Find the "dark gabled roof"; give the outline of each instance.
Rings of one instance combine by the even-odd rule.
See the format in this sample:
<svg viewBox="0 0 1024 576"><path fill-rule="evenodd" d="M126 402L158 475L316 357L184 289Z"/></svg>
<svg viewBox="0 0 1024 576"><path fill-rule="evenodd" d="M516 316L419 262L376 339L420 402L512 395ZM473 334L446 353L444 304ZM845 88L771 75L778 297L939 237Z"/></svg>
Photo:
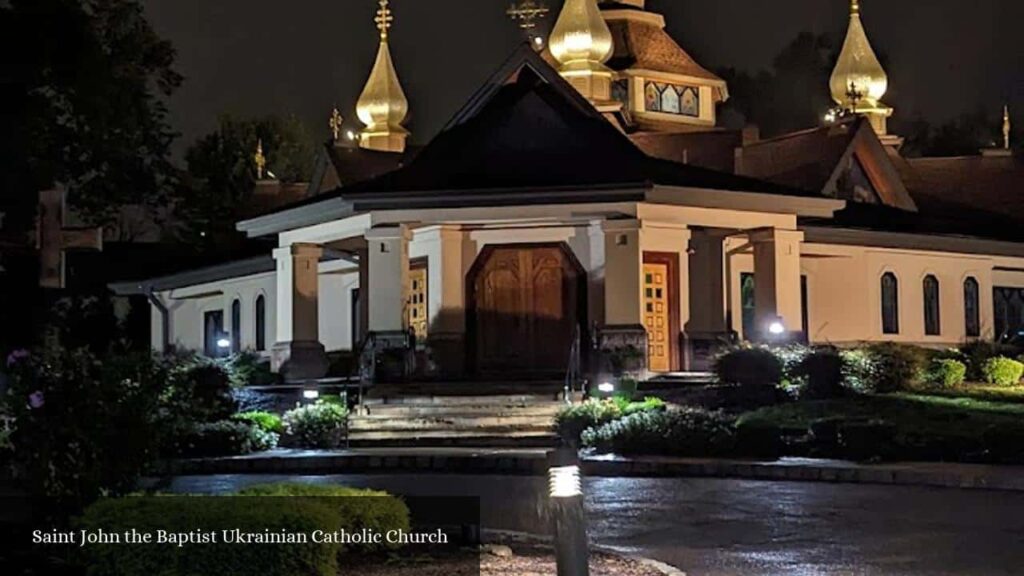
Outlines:
<svg viewBox="0 0 1024 576"><path fill-rule="evenodd" d="M1006 215L965 208L953 213L940 214L912 212L886 206L849 202L843 210L837 211L832 219L801 218L799 223L814 226L929 235L965 237L1012 242L1024 242L1024 227Z"/></svg>
<svg viewBox="0 0 1024 576"><path fill-rule="evenodd" d="M716 129L690 132L636 132L629 134L630 140L645 153L653 157L678 163L691 165L718 171L732 173L735 169L735 150L743 145L742 131Z"/></svg>
<svg viewBox="0 0 1024 576"><path fill-rule="evenodd" d="M355 146L340 146L329 140L320 149L306 195L308 197L370 179L399 168L409 162L421 150L420 146L408 146L404 152L397 153L369 150Z"/></svg>
<svg viewBox="0 0 1024 576"><path fill-rule="evenodd" d="M1024 159L1019 156L972 156L968 157L906 159L896 164L923 214L956 219L966 212L978 212L996 215L1003 221L1024 225Z"/></svg>

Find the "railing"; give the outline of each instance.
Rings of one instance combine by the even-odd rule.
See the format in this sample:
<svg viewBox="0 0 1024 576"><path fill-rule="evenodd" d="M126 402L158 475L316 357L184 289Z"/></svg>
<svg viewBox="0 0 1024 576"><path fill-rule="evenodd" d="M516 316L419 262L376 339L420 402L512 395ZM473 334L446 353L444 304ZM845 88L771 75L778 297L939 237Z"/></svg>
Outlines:
<svg viewBox="0 0 1024 576"><path fill-rule="evenodd" d="M582 392L581 361L581 340L582 338L580 326L577 324L574 328L573 338L570 346L568 364L565 378L564 395L566 403L571 403L571 394L576 391L576 385L580 384L580 392Z"/></svg>

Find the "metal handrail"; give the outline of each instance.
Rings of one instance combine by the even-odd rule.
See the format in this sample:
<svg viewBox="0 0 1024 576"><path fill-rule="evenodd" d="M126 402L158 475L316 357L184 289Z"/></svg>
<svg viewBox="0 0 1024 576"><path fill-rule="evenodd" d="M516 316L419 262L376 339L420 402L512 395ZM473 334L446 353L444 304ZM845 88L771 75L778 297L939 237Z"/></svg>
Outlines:
<svg viewBox="0 0 1024 576"><path fill-rule="evenodd" d="M571 403L571 393L575 391L575 384L581 381L581 330L578 323L574 328L574 333L570 347L568 365L566 373L564 390L566 403Z"/></svg>

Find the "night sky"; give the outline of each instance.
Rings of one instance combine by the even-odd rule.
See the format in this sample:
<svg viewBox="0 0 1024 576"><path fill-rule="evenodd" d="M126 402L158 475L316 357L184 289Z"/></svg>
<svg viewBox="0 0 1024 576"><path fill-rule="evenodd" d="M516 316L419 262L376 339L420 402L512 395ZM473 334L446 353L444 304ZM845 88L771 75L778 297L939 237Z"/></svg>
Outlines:
<svg viewBox="0 0 1024 576"><path fill-rule="evenodd" d="M257 115L271 113L296 113L318 137L327 135L326 123L331 106L336 102L349 127L358 128L353 107L372 64L377 45L373 19L375 0L143 0L157 32L173 42L178 51L178 68L187 81L170 103L174 127L184 135L178 148L214 128L218 114ZM984 105L993 114L1008 100L1018 121L1024 124L1024 2L1017 0L862 0L864 22L875 48L889 57L890 92L885 100L904 118L922 117L937 123ZM516 46L522 36L504 14L510 0L392 0L395 17L391 49L411 107L413 141L427 140ZM772 57L802 30L827 33L841 42L848 19L847 0L648 0L648 9L665 14L671 35L705 67L731 66L751 70L768 66ZM561 0L549 0L553 21Z"/></svg>

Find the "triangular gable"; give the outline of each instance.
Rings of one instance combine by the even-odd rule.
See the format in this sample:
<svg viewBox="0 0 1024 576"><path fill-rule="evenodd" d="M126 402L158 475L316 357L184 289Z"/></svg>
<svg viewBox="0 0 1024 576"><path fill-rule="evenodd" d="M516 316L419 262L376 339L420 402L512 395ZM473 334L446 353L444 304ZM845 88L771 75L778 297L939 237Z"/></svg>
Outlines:
<svg viewBox="0 0 1024 576"><path fill-rule="evenodd" d="M866 120L862 118L857 120L855 133L846 150L840 158L822 191L825 196L837 197L848 195L842 188L844 184L856 184L855 180L866 178L871 190L882 204L904 210L917 211L917 207L909 193L895 165L874 130ZM861 182L863 188L865 183Z"/></svg>
<svg viewBox="0 0 1024 576"><path fill-rule="evenodd" d="M467 102L449 121L442 130L442 132L461 124L478 113L495 95L503 87L518 80L520 73L525 69L551 86L577 107L582 112L596 118L602 118L601 114L549 64L527 43L522 43L510 56L470 98Z"/></svg>

